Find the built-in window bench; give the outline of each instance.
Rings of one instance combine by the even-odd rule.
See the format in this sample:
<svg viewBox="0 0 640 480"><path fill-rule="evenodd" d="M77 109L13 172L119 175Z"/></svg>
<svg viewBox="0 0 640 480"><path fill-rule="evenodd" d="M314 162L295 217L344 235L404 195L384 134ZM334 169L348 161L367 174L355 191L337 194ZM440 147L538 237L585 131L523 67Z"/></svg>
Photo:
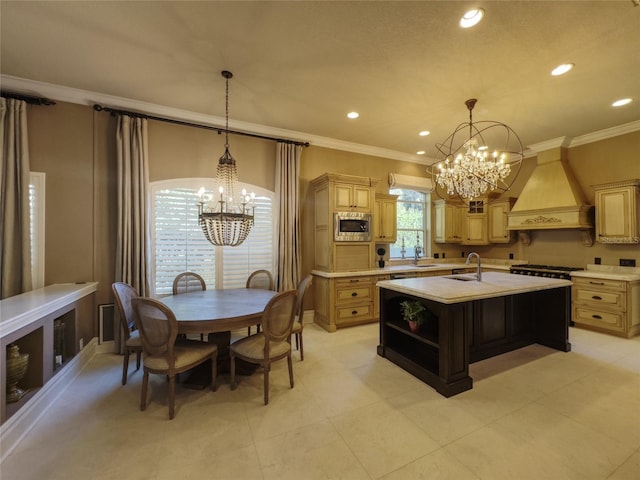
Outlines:
<svg viewBox="0 0 640 480"><path fill-rule="evenodd" d="M95 294L97 282L76 284L56 284L11 297L0 301L0 342L2 359L0 370L0 441L3 459L29 430L33 424L49 407L95 352L95 311ZM12 345L17 346L20 354L29 354L28 365L18 387L25 392L19 400L7 402L7 355Z"/></svg>

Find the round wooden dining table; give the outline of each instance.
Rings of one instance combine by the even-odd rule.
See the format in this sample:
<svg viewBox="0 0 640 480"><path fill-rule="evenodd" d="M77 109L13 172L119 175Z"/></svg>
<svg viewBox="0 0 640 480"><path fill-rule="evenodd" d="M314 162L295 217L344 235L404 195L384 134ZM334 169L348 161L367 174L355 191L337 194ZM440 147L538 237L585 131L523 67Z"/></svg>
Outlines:
<svg viewBox="0 0 640 480"><path fill-rule="evenodd" d="M231 337L231 331L242 328L260 324L262 315L267 304L277 292L269 290L259 289L238 288L222 290L201 290L158 298L158 300L170 308L173 312L177 320L179 334L208 334L208 343L216 343L218 347L218 373L226 373L230 370L229 348ZM211 383L210 368L196 368L185 384L193 388L204 388ZM238 359L236 369L239 375L251 375L258 366Z"/></svg>
<svg viewBox="0 0 640 480"><path fill-rule="evenodd" d="M259 324L263 312L267 304L278 292L261 289L238 288L236 289L196 291L158 298L158 300L170 308L173 312L178 322L178 332L182 334L203 334L224 332Z"/></svg>

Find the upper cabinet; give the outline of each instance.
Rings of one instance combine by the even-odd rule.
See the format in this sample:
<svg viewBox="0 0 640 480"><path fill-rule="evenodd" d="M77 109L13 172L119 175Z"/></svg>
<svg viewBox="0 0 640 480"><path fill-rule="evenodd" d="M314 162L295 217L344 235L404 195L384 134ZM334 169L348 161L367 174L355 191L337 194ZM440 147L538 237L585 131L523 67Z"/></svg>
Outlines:
<svg viewBox="0 0 640 480"><path fill-rule="evenodd" d="M595 193L596 239L599 243L614 244L640 244L640 234L639 230L640 220L640 208L639 204L640 192L640 179L635 179L626 181L593 186Z"/></svg>
<svg viewBox="0 0 640 480"><path fill-rule="evenodd" d="M340 183L336 182L334 185L334 205L336 211L356 211L368 213L372 212L372 188L368 185L362 185L346 183Z"/></svg>
<svg viewBox="0 0 640 480"><path fill-rule="evenodd" d="M488 207L488 239L490 243L510 243L513 239L513 232L508 230L507 231L508 213L515 202L512 198L504 200L500 200L489 203Z"/></svg>
<svg viewBox="0 0 640 480"><path fill-rule="evenodd" d="M460 243L464 245L487 245L491 243L510 243L513 239L512 233L507 230L507 214L516 200L511 198L496 200L489 202L487 198L470 201L467 206L445 200L435 200L434 205L434 243Z"/></svg>
<svg viewBox="0 0 640 480"><path fill-rule="evenodd" d="M462 205L447 202L446 200L436 200L434 203L434 243L460 243L462 240L462 224L465 211Z"/></svg>
<svg viewBox="0 0 640 480"><path fill-rule="evenodd" d="M375 205L373 218L374 226L374 240L379 243L395 243L397 238L397 195L383 194L376 193L375 198Z"/></svg>

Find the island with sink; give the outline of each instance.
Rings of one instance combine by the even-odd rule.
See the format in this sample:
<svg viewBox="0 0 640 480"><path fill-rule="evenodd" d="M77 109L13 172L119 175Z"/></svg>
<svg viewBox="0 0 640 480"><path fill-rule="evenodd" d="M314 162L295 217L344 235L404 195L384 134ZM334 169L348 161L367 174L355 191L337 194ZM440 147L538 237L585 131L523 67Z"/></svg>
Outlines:
<svg viewBox="0 0 640 480"><path fill-rule="evenodd" d="M469 374L469 364L535 343L566 352L572 349L568 338L571 313L571 281L541 277L534 277L495 272L478 272L473 273L381 281L376 284L380 289L380 343L377 350L379 355L391 361L431 386L444 396L449 397L472 388L473 381ZM424 308L424 321L418 332L412 332L403 317L401 303L407 300L418 301Z"/></svg>

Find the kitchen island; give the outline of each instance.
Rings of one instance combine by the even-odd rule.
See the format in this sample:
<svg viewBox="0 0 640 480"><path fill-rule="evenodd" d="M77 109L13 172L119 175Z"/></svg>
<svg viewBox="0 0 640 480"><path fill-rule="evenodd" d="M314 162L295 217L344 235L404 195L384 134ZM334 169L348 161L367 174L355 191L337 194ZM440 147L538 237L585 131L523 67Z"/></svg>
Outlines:
<svg viewBox="0 0 640 480"><path fill-rule="evenodd" d="M469 364L535 343L566 352L571 350L568 335L570 317L571 281L541 277L533 277L494 272L482 273L482 281L478 281L475 274L454 275L381 281L376 284L380 289L380 343L377 350L379 355L388 359L431 386L444 396L449 397L472 388L473 381L469 374ZM426 309L426 319L419 332L413 333L402 317L400 303L407 299L419 301Z"/></svg>

